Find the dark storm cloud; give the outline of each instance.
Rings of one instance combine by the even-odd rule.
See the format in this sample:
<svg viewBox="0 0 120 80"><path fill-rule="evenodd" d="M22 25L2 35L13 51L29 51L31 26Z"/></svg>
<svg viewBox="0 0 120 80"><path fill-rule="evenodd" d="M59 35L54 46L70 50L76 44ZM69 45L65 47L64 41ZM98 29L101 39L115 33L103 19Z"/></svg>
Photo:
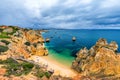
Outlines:
<svg viewBox="0 0 120 80"><path fill-rule="evenodd" d="M1 7L0 8L0 24L15 25L26 27L49 28L70 28L68 29L75 28L84 28L88 29L88 28L92 29L103 28L120 28L120 7L119 2L120 4L120 0L81 0L42 0L4 0L0 2Z"/></svg>

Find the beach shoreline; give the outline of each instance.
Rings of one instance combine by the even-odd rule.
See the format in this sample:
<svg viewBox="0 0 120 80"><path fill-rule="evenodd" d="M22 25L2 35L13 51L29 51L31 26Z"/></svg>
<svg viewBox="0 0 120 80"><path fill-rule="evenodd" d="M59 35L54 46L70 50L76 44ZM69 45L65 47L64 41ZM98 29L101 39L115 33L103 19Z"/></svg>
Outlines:
<svg viewBox="0 0 120 80"><path fill-rule="evenodd" d="M47 56L32 56L32 59L36 62L40 63L41 64L47 65L48 68L46 69L50 70L54 70L54 74L52 75L60 75L66 77L73 77L77 75L78 73L71 68L71 66L68 66L63 64L56 60L52 57L51 57L49 53ZM47 51L49 52L45 45L45 43L43 43L43 47L46 48ZM41 32L41 35L44 40L43 36L44 32ZM72 65L72 62L71 63Z"/></svg>
<svg viewBox="0 0 120 80"><path fill-rule="evenodd" d="M66 77L73 77L77 75L77 72L76 72L70 67L64 65L56 61L48 56L33 56L29 59L32 60L40 64L47 65L47 70L54 70L54 74L52 75L60 75Z"/></svg>

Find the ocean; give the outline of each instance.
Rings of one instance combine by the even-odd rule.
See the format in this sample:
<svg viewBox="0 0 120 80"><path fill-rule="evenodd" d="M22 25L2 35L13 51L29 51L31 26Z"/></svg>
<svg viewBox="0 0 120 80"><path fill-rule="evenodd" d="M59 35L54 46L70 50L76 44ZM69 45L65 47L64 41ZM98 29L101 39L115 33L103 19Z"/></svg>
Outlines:
<svg viewBox="0 0 120 80"><path fill-rule="evenodd" d="M116 41L120 47L120 30L111 30L113 29L106 30L108 29L102 30L103 29L98 30L92 29L94 30L80 29L68 29L70 30L64 29L58 30L52 29L54 30L48 30L48 32L44 33L42 33L42 36L45 38L50 38L50 42L45 43L45 45L49 52L49 57L50 57L55 60L62 64L66 65L67 66L71 66L72 62L75 58L77 52L82 48L87 47L88 49L92 47L96 42L97 40L101 38L105 38L108 42L109 44L112 41ZM72 41L72 37L74 36L76 37L76 41ZM117 50L120 51L120 48Z"/></svg>

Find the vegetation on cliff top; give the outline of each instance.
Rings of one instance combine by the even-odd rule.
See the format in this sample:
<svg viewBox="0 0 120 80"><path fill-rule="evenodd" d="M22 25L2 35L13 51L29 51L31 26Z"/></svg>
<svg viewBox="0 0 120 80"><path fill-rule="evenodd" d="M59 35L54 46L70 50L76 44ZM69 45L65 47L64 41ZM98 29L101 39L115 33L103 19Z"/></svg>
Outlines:
<svg viewBox="0 0 120 80"><path fill-rule="evenodd" d="M18 29L19 31L18 27L12 26L0 26L0 38L10 38L9 34L10 35L13 35Z"/></svg>
<svg viewBox="0 0 120 80"><path fill-rule="evenodd" d="M9 38L11 37L6 34L8 33L1 32L0 37L1 38Z"/></svg>
<svg viewBox="0 0 120 80"><path fill-rule="evenodd" d="M2 40L0 41L6 44L6 45L10 44L10 42L6 40Z"/></svg>
<svg viewBox="0 0 120 80"><path fill-rule="evenodd" d="M8 58L8 59L3 61L1 60L0 59L0 64L5 64L5 67L7 70L6 76L14 75L17 76L21 76L22 74L26 74L25 75L31 72L31 71L34 66L33 64L26 62L19 63L13 59L12 58Z"/></svg>
<svg viewBox="0 0 120 80"><path fill-rule="evenodd" d="M0 45L0 54L2 52L6 52L9 48L6 46L4 46Z"/></svg>
<svg viewBox="0 0 120 80"><path fill-rule="evenodd" d="M12 75L17 76L25 75L30 74L28 73L33 72L33 75L38 76L36 77L41 78L45 76L48 78L50 78L52 74L47 71L46 71L39 67L33 64L28 62L24 62L24 61L19 63L19 62L12 58L8 58L7 60L2 60L4 61L0 60L0 64L5 65L2 67L7 69L7 74L6 72L5 76L8 76Z"/></svg>

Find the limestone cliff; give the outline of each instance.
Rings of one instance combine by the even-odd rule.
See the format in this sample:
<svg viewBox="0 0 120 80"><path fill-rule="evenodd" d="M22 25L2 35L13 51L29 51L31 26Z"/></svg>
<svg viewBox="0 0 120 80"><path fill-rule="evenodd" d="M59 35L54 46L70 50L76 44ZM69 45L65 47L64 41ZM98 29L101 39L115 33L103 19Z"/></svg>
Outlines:
<svg viewBox="0 0 120 80"><path fill-rule="evenodd" d="M87 48L82 49L77 53L77 57L76 58L73 62L72 64L72 68L79 72L80 73L85 76L93 76L97 78L103 78L108 77L108 79L111 75L112 77L115 76L120 75L120 58L118 53L117 55L117 51L118 47L117 43L113 41L109 44L108 44L106 40L102 38L103 39L98 40L95 45L88 50Z"/></svg>
<svg viewBox="0 0 120 80"><path fill-rule="evenodd" d="M44 41L43 37L42 37L40 32L42 31L37 30L33 30L25 29L17 27L12 26L8 27L10 26L2 26L0 27L1 31L1 35L0 36L1 36L0 40L5 40L6 40L10 42L10 44L6 46L10 49L6 52L4 52L10 56L12 56L21 57L19 56L26 58L30 57L32 55L40 55L38 56L48 55L48 53L47 49L45 49L44 45ZM2 38L4 37L8 36L7 37L9 36L9 38ZM0 44L3 44L1 41L0 42Z"/></svg>

